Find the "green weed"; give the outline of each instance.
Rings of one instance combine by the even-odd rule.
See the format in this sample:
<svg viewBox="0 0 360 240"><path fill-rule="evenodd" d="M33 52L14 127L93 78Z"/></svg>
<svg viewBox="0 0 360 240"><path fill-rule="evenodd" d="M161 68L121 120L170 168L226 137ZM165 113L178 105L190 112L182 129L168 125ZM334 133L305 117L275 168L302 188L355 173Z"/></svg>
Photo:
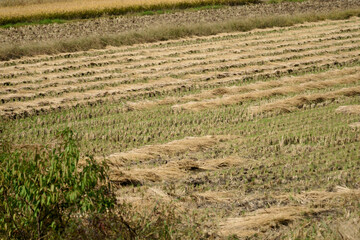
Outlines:
<svg viewBox="0 0 360 240"><path fill-rule="evenodd" d="M0 28L7 28L16 27L20 27L28 25L36 25L51 24L55 23L60 24L68 22L67 20L57 19L44 19L42 20L30 22L21 22L13 24L10 24L0 25Z"/></svg>

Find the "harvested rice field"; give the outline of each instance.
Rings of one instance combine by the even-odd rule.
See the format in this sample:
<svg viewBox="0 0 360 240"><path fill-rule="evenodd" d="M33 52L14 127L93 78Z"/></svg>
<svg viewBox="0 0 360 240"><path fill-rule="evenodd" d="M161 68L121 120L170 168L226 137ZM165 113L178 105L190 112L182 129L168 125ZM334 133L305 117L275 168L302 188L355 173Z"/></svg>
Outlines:
<svg viewBox="0 0 360 240"><path fill-rule="evenodd" d="M172 239L340 239L357 240L360 233L360 17L345 20L323 21L279 28L273 28L175 40L54 55L44 55L0 62L0 98L1 134L18 148L25 148L54 142L59 129L70 127L76 134L82 157L92 155L99 161L106 159L109 165L109 178L115 187L118 204L129 204L136 210L145 215L161 206L173 207L181 226L188 226L192 231L179 233L180 229L170 229Z"/></svg>

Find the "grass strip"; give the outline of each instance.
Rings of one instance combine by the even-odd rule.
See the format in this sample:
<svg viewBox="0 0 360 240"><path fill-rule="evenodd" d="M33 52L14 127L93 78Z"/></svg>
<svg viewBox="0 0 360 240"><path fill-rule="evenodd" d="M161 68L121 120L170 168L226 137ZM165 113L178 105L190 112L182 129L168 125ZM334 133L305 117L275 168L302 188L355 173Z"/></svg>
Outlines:
<svg viewBox="0 0 360 240"><path fill-rule="evenodd" d="M286 27L307 22L315 22L325 20L334 20L347 19L355 16L360 17L360 8L348 10L336 11L325 13L312 13L292 15L282 15L274 16L254 17L243 19L230 20L226 22L206 23L177 26L164 26L138 31L131 31L116 35L96 36L67 40L43 42L20 45L15 44L4 46L0 49L0 60L4 61L7 60L20 58L24 56L33 56L45 54L54 54L68 52L84 51L92 49L102 49L108 46L118 46L129 45L176 39L192 36L206 36L237 31L248 31L257 28Z"/></svg>
<svg viewBox="0 0 360 240"><path fill-rule="evenodd" d="M20 27L28 25L40 25L49 24L58 23L58 24L67 22L66 20L58 19L44 19L42 20L30 22L24 22L14 23L16 24L11 23L3 25L0 26L0 28L5 28L5 29L13 27Z"/></svg>
<svg viewBox="0 0 360 240"><path fill-rule="evenodd" d="M218 5L234 6L239 5L261 3L261 0L195 0L191 1L187 0L180 0L171 2L163 1L144 4L121 5L114 3L111 5L100 6L96 5L92 6L91 4L79 7L75 5L73 7L65 6L61 7L53 5L35 5L28 8L26 6L13 9L9 7L7 12L0 9L0 25L12 24L38 21L46 19L59 19L66 20L94 18L104 16L124 15L130 13L135 13L151 11L160 11L169 10L184 9Z"/></svg>

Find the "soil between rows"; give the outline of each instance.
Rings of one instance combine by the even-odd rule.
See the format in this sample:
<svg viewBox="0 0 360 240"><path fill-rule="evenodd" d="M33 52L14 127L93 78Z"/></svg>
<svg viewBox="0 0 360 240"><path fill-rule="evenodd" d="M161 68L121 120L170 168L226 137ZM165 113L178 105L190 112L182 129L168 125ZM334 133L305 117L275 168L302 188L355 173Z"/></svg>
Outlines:
<svg viewBox="0 0 360 240"><path fill-rule="evenodd" d="M285 2L277 4L263 4L227 7L197 11L180 11L157 15L108 17L87 20L77 21L61 24L37 25L30 25L21 27L5 29L0 29L0 44L23 44L31 42L48 41L91 36L89 35L104 35L122 33L126 31L145 29L156 26L167 25L182 25L194 23L208 22L220 22L226 20L237 18L260 16L286 14L321 12L350 9L356 7L360 7L360 1L354 0L313 0L315 1L295 2Z"/></svg>

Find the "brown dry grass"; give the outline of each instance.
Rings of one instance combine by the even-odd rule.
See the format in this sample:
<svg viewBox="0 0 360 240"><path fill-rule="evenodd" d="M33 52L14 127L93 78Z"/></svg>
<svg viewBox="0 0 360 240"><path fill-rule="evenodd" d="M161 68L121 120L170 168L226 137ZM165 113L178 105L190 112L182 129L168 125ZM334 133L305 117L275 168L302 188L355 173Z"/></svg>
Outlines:
<svg viewBox="0 0 360 240"><path fill-rule="evenodd" d="M358 218L354 218L343 222L339 223L338 227L338 231L343 239L346 240L360 240L360 219Z"/></svg>
<svg viewBox="0 0 360 240"><path fill-rule="evenodd" d="M346 187L338 186L337 186L331 191L313 191L303 192L303 193L292 196L293 201L294 201L299 204L304 205L313 205L326 204L329 206L335 207L333 205L340 203L336 200L341 199L352 198L352 197L356 198L360 197L360 189L350 189ZM276 197L278 199L284 201L289 198L289 195L281 195Z"/></svg>
<svg viewBox="0 0 360 240"><path fill-rule="evenodd" d="M256 114L266 112L291 112L295 110L303 107L310 104L315 103L320 103L328 100L333 101L333 100L342 96L348 96L346 97L356 96L360 94L360 87L352 87L350 88L344 88L336 91L325 93L314 94L308 95L299 95L295 97L288 98L279 100L259 106L253 106L249 108L250 112Z"/></svg>
<svg viewBox="0 0 360 240"><path fill-rule="evenodd" d="M357 122L349 124L350 127L356 129L360 129L360 122Z"/></svg>
<svg viewBox="0 0 360 240"><path fill-rule="evenodd" d="M178 111L181 110L191 110L195 111L210 108L236 104L246 101L262 98L268 98L273 96L290 94L291 93L298 93L309 90L318 89L323 89L328 87L337 85L342 84L347 84L359 82L360 74L356 74L354 75L348 75L345 77L341 77L337 79L327 80L319 82L312 82L304 83L299 85L291 86L287 86L275 88L259 91L253 91L248 93L229 96L225 96L220 98L196 102L191 102L183 104L179 104L172 106L173 109ZM295 104L296 107L301 103ZM302 101L300 98L298 101Z"/></svg>
<svg viewBox="0 0 360 240"><path fill-rule="evenodd" d="M216 191L205 191L207 192L194 193L191 197L198 200L199 201L203 201L217 203L229 203L231 202L237 197L235 192L231 191L220 191L222 192Z"/></svg>
<svg viewBox="0 0 360 240"><path fill-rule="evenodd" d="M290 77L285 77L278 80L268 81L267 82L261 81L254 83L241 86L225 87L216 88L212 90L207 90L202 92L198 94L189 95L182 97L169 97L159 100L150 101L148 100L136 102L128 102L127 104L129 108L136 110L142 110L154 107L160 105L165 105L178 103L186 101L196 101L196 104L202 104L203 99L210 99L219 96L223 96L227 97L230 95L235 95L244 92L257 91L270 88L280 87L284 86L284 93L292 89L286 88L285 89L285 85L304 84L300 86L306 89L313 87L322 87L333 84L333 82L329 81L328 78L342 77L346 75L354 75L360 71L359 67L354 68L344 69L339 70L329 71L325 73L315 74L311 74L306 76ZM328 82L318 83L320 84L314 84L322 80L328 80ZM175 105L181 108L184 106L186 110L187 109L185 105ZM347 82L348 80L344 79L339 81L340 85L342 81ZM310 81L312 83L305 84ZM298 90L302 90L299 87ZM178 108L174 106L175 109Z"/></svg>
<svg viewBox="0 0 360 240"><path fill-rule="evenodd" d="M190 172L197 171L216 170L220 168L235 166L245 161L244 159L235 158L213 159L201 161L197 161L190 159L184 159L171 161L158 167L148 165L142 168L128 168L124 167L124 163L130 163L139 162L144 164L145 161L164 158L168 158L174 156L178 156L186 152L197 152L204 151L214 145L218 145L225 141L238 138L234 136L206 136L204 137L188 137L184 139L174 141L164 144L147 146L127 152L113 154L107 157L108 162L110 166L110 180L115 183L122 185L126 185L131 184L135 185L142 184L145 182L157 182L165 180L175 180L183 177Z"/></svg>
<svg viewBox="0 0 360 240"><path fill-rule="evenodd" d="M360 115L360 105L350 105L346 106L341 106L339 107L335 110L337 113L348 114ZM349 127L356 129L360 128L360 122L356 122L349 124Z"/></svg>
<svg viewBox="0 0 360 240"><path fill-rule="evenodd" d="M212 136L208 136L200 137L188 137L180 140L176 140L165 144L153 145L146 146L141 148L132 150L128 152L122 153L115 153L107 157L109 161L114 162L143 161L158 158L162 156L171 156L180 154L188 151L193 152L203 150L210 147L215 144L228 139L234 138L234 136Z"/></svg>
<svg viewBox="0 0 360 240"><path fill-rule="evenodd" d="M353 105L349 106L341 106L336 109L337 114L338 113L353 114L360 114L360 105Z"/></svg>
<svg viewBox="0 0 360 240"><path fill-rule="evenodd" d="M338 186L336 187L334 192L316 191L305 192L291 197L292 201L296 201L298 205L276 206L257 210L242 217L229 218L220 224L221 230L221 234L224 236L235 235L239 237L250 237L256 234L261 234L272 228L276 228L282 225L287 225L297 220L330 211L333 211L337 208L340 201L345 201L349 198L355 199L360 197L360 190L350 189ZM352 239L358 231L356 227L359 227L352 222L339 227L344 237L349 236L349 238L343 238L346 239ZM289 201L289 196L284 195L280 196L275 197L284 201ZM345 229L349 229L348 236L345 232Z"/></svg>
<svg viewBox="0 0 360 240"><path fill-rule="evenodd" d="M147 182L151 182L172 181L184 178L188 175L193 174L197 172L217 170L223 168L228 168L241 165L250 161L246 159L237 158L233 157L234 158L210 159L201 161L197 161L190 159L184 159L176 161L172 161L166 164L159 167L136 168L132 169L118 168L111 168L110 175L110 180L115 183L122 185L126 185L131 184L136 185L140 184L141 185Z"/></svg>
<svg viewBox="0 0 360 240"><path fill-rule="evenodd" d="M312 209L307 207L297 206L291 206L289 207L273 207L265 209L260 209L248 216L235 218L229 218L224 222L220 224L221 229L220 233L224 236L235 235L239 237L249 237L255 234L267 231L268 229L277 227L280 225L286 225L290 223L307 215L317 214L326 211L326 209Z"/></svg>

